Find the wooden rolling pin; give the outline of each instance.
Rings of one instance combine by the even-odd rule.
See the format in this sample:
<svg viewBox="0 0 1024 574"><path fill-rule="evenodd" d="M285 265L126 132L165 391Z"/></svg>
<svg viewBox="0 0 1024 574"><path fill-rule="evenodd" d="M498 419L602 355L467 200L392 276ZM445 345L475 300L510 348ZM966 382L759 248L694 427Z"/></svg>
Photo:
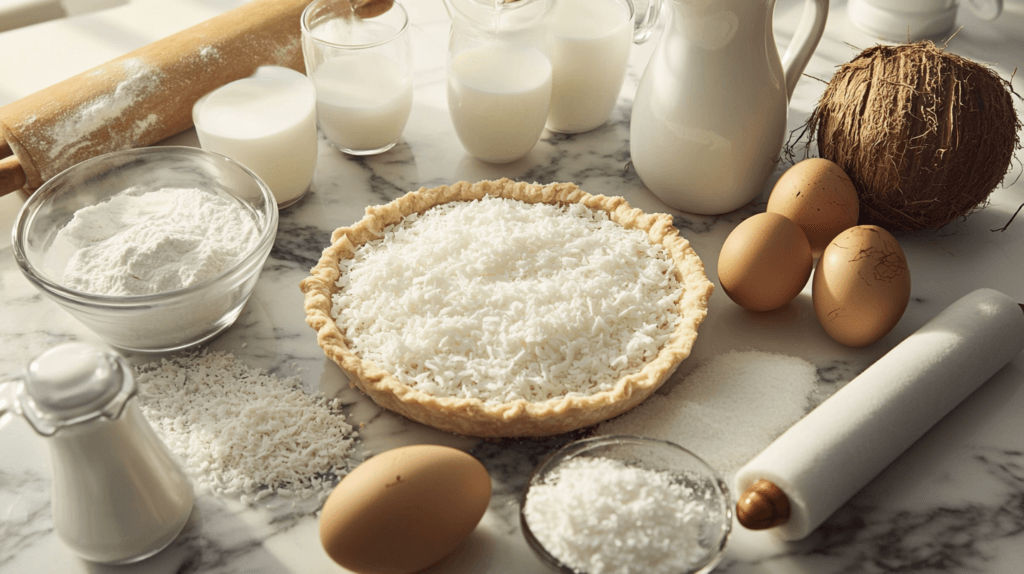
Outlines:
<svg viewBox="0 0 1024 574"><path fill-rule="evenodd" d="M54 175L83 160L111 151L154 144L192 127L192 106L201 96L229 82L249 76L261 65L281 65L305 73L301 45L300 16L311 0L254 0L199 24L155 42L0 108L0 196L25 187L33 191ZM340 15L354 14L362 18L370 18L389 10L394 0L341 0L335 11Z"/></svg>
<svg viewBox="0 0 1024 574"><path fill-rule="evenodd" d="M24 187L34 189L64 169L86 159L115 150L150 145L192 127L191 108L198 98L226 83L251 75L260 65L280 65L304 72L299 19L309 0L254 0L185 30L162 39L0 108L0 195Z"/></svg>
<svg viewBox="0 0 1024 574"><path fill-rule="evenodd" d="M738 522L753 530L776 528L785 540L803 539L958 404L1022 351L1024 340L1024 307L997 291L982 288L961 298L893 349L788 430L737 473L734 486L740 495L736 506Z"/></svg>

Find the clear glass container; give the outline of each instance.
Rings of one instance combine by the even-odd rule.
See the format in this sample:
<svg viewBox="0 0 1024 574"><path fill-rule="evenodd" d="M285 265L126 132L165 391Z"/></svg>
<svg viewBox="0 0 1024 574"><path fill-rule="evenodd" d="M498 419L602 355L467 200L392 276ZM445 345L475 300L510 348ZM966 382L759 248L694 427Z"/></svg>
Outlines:
<svg viewBox="0 0 1024 574"><path fill-rule="evenodd" d="M468 153L481 161L501 164L518 160L530 152L539 140L547 119L552 91L552 68L546 24L555 0L520 0L513 2L496 2L492 0L444 0L452 23L447 66L449 113L458 138Z"/></svg>
<svg viewBox="0 0 1024 574"><path fill-rule="evenodd" d="M316 91L317 124L332 145L343 152L354 155L369 155L382 153L392 148L400 138L411 112L413 100L413 67L408 14L400 1L376 2L374 6L388 5L386 10L362 16L349 0L315 0L304 10L301 20L301 32L307 75L313 81Z"/></svg>
<svg viewBox="0 0 1024 574"><path fill-rule="evenodd" d="M581 461L607 459L611 466L601 467L616 472L620 469L638 470L631 480L637 480L636 474L647 482L632 482L628 493L603 491L599 495L607 498L606 504L574 505L588 497L557 503L558 509L545 508L543 517L533 517L535 521L550 520L559 525L589 523L588 537L604 527L595 524L621 524L624 519L636 518L640 523L625 528L633 541L645 541L649 536L652 548L669 545L675 551L686 554L675 561L686 565L668 572L662 563L650 569L652 574L704 574L711 571L720 561L732 527L732 502L728 488L718 472L693 453L671 442L635 436L607 436L579 440L568 444L551 455L533 471L520 503L520 523L525 539L541 560L555 571L567 574L595 574L581 564L545 545L571 547L580 541L566 540L573 535L562 528L531 524L530 499L532 491L555 484L572 491L594 489L596 484L558 484L573 474L561 474L562 470ZM636 493L643 493L648 486L657 493L672 487L680 497L671 500L670 513L688 516L681 528L636 532L640 525L657 522L656 516L631 516L634 511L613 516L600 513L622 499L629 499L628 505L638 504ZM587 551L589 560L598 552L606 569L601 572L617 572L609 565L622 560L622 556L614 556L619 540ZM656 481L666 481L661 490L654 487ZM670 504L669 499L657 501L658 507ZM630 562L631 572L643 565ZM594 494L592 490L588 501L594 503ZM597 488L608 488L604 483ZM598 543L590 539L587 544Z"/></svg>
<svg viewBox="0 0 1024 574"><path fill-rule="evenodd" d="M129 351L162 352L183 349L211 339L234 323L250 296L276 238L279 216L277 203L270 188L250 170L223 155L192 147L159 146L111 152L82 162L53 177L29 197L20 210L13 232L14 257L23 274L35 287L112 346ZM66 287L62 282L66 267L76 248L67 241L58 241L58 233L72 220L79 209L100 204L129 190L154 191L165 188L198 189L234 203L252 218L259 232L259 240L234 264L212 278L178 289L152 294L126 296L93 294Z"/></svg>

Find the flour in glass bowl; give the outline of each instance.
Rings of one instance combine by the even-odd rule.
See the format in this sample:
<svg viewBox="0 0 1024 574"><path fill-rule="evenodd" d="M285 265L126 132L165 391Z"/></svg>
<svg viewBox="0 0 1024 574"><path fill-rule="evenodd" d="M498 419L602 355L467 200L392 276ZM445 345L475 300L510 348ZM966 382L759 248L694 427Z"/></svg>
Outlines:
<svg viewBox="0 0 1024 574"><path fill-rule="evenodd" d="M57 241L65 240L76 248L65 269L62 282L68 288L99 295L122 296L148 295L183 288L214 277L238 263L258 242L260 233L251 215L243 208L225 199L197 189L166 188L148 192L138 188L133 188L100 204L79 209L71 220L57 235Z"/></svg>

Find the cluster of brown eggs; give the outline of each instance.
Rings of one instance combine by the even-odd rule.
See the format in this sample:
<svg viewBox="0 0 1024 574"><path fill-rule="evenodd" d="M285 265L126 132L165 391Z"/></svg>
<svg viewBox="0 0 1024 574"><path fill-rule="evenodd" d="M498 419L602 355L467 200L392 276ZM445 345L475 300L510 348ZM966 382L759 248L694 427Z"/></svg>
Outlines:
<svg viewBox="0 0 1024 574"><path fill-rule="evenodd" d="M859 203L857 192L850 178L834 162L819 158L811 158L797 163L783 174L772 190L766 212L751 216L736 227L723 244L718 263L719 280L724 291L737 304L754 311L770 311L786 305L802 291L813 272L812 300L817 318L827 334L840 343L851 346L866 346L880 339L896 325L906 308L910 294L910 276L905 255L896 239L885 229L872 225L858 225Z"/></svg>

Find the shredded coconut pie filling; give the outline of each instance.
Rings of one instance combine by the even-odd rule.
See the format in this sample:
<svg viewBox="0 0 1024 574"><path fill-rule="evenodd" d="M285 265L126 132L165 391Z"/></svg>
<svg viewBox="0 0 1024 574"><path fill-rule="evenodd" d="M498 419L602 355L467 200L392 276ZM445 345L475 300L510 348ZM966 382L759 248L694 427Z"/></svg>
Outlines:
<svg viewBox="0 0 1024 574"><path fill-rule="evenodd" d="M571 184L531 185L501 180L418 191L381 208L371 208L357 227L339 229L312 277L302 283L307 296L307 320L318 330L321 346L375 401L417 420L455 432L485 436L548 435L595 423L634 406L656 389L688 354L712 289L699 260L664 215L650 216L629 207L622 199L588 195ZM531 428L531 420L562 415L566 421ZM418 416L423 409L436 415ZM317 275L326 264L329 273Z"/></svg>
<svg viewBox="0 0 1024 574"><path fill-rule="evenodd" d="M674 309L683 292L664 247L650 244L645 233L610 222L607 214L576 203L568 205L531 204L512 199L486 197L476 201L446 203L387 228L381 238L358 247L354 258L339 263L338 293L334 294L332 311L353 352L376 363L410 387L438 397L476 398L487 403L503 403L523 399L536 402L558 397L588 395L611 389L619 378L639 371L668 340L681 319Z"/></svg>

